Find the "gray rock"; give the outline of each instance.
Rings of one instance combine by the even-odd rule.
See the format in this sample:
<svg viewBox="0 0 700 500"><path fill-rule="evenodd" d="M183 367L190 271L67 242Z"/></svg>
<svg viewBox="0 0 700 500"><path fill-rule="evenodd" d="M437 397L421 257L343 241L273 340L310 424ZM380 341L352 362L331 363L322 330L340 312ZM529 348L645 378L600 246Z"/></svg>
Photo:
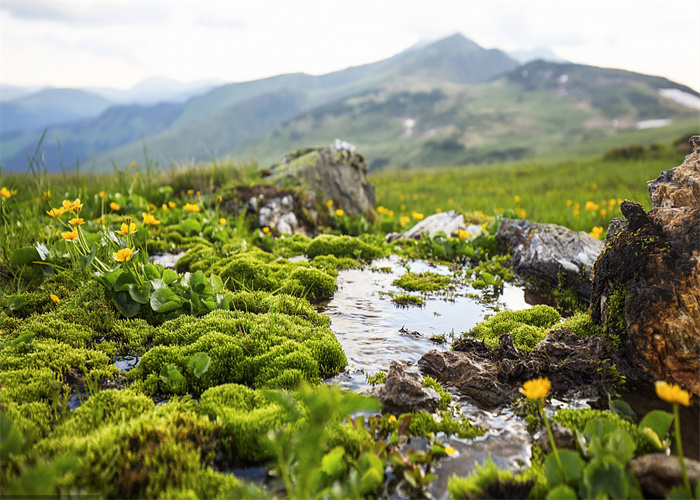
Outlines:
<svg viewBox="0 0 700 500"><path fill-rule="evenodd" d="M458 234L459 229L466 230L469 235L468 238L472 239L480 234L483 230L481 226L475 224L467 225L463 215L452 210L450 211L432 215L424 219L407 231L403 233L392 233L386 236L389 242L401 239L423 239L423 234L427 234L433 239L437 233L442 231L449 236Z"/></svg>
<svg viewBox="0 0 700 500"><path fill-rule="evenodd" d="M550 422L550 427L557 449L569 449L576 450L576 442L574 434L572 430L567 428L556 422ZM540 446L547 454L552 453L552 449L548 434L543 429L537 438L537 442Z"/></svg>
<svg viewBox="0 0 700 500"><path fill-rule="evenodd" d="M281 161L270 167L270 175L268 179L279 186L293 186L301 188L309 199L322 204L329 200L333 201L335 207L343 209L348 215L354 216L363 214L370 217L374 217L375 194L373 185L367 181L366 176L368 168L363 156L355 152L355 147L338 139L328 147L320 148L307 148L287 154Z"/></svg>
<svg viewBox="0 0 700 500"><path fill-rule="evenodd" d="M258 212L258 223L260 227L268 227L273 228L283 234L293 235L300 229L300 225L294 211L295 202L292 196L288 195L281 198L275 198L267 202Z"/></svg>
<svg viewBox="0 0 700 500"><path fill-rule="evenodd" d="M671 487L683 485L680 464L677 456L667 456L661 453L655 453L640 456L632 460L629 465L631 470L639 482L645 498L667 498ZM700 479L700 462L687 458L684 459L686 470L693 490Z"/></svg>
<svg viewBox="0 0 700 500"><path fill-rule="evenodd" d="M375 392L383 407L383 411L397 414L409 412L424 412L431 413L435 412L440 401L440 395L432 388L423 386L420 374L407 372L402 364L392 361L384 384L377 387Z"/></svg>
<svg viewBox="0 0 700 500"><path fill-rule="evenodd" d="M627 229L628 225L627 219L623 217L618 217L612 219L609 224L605 240L606 244L612 240L618 234Z"/></svg>
<svg viewBox="0 0 700 500"><path fill-rule="evenodd" d="M496 237L500 248L504 251L511 251L513 267L516 273L532 277L562 288L573 288L582 300L589 301L591 296L591 273L594 264L604 247L604 243L584 232L575 232L554 224L541 224L525 220L502 219Z"/></svg>

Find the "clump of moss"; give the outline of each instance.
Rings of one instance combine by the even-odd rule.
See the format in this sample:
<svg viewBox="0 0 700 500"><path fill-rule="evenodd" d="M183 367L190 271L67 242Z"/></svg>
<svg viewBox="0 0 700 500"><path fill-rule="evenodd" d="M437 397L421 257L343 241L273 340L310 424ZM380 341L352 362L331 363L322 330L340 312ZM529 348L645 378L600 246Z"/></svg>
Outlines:
<svg viewBox="0 0 700 500"><path fill-rule="evenodd" d="M454 435L463 439L470 439L482 435L486 432L480 428L472 426L467 417L454 419L449 411L443 411L440 415L440 421L437 420L430 414L420 412L411 414L411 420L409 426L409 433L415 436L428 436L434 433L442 432L448 435ZM396 419L400 421L408 414L403 414Z"/></svg>
<svg viewBox="0 0 700 500"><path fill-rule="evenodd" d="M346 236L324 235L319 235L310 242L306 250L307 256L312 259L320 255L333 255L339 258L352 258L365 261L370 261L374 259L382 257L384 253L380 247L369 244L356 237Z"/></svg>
<svg viewBox="0 0 700 500"><path fill-rule="evenodd" d="M510 498L525 498L533 486L534 480L524 478L520 475L515 476L510 471L500 470L490 456L481 464L475 464L475 470L465 477L452 476L448 482L448 490L452 499Z"/></svg>
<svg viewBox="0 0 700 500"><path fill-rule="evenodd" d="M331 275L337 276L337 272L342 270L359 269L363 267L362 263L352 258L346 257L338 258L333 255L319 255L312 260L311 265Z"/></svg>
<svg viewBox="0 0 700 500"><path fill-rule="evenodd" d="M500 335L509 334L513 337L514 346L523 351L531 351L539 341L544 338L548 330L560 321L561 317L555 309L545 305L538 305L528 309L517 311L502 311L485 321L478 324L464 335L484 341L487 346L494 348L498 346Z"/></svg>
<svg viewBox="0 0 700 500"><path fill-rule="evenodd" d="M154 347L144 355L138 366L128 374L132 379L140 381L138 388L148 394L183 394L188 391L200 393L211 387L226 383L236 383L258 388L295 387L303 380L319 384L321 377L341 371L347 364L347 360L334 334L326 327L320 327L301 317L274 312L255 314L238 311L215 311L199 319L184 316L165 323L156 330L153 341ZM211 360L210 368L198 379L188 361L199 352L206 353ZM166 382L160 379L160 371L171 363L187 378L186 382Z"/></svg>
<svg viewBox="0 0 700 500"><path fill-rule="evenodd" d="M627 325L624 314L624 308L626 299L629 294L629 286L618 284L613 290L609 297L608 304L609 312L605 324L605 328L612 331L614 335L618 336L627 334Z"/></svg>
<svg viewBox="0 0 700 500"><path fill-rule="evenodd" d="M407 291L416 291L424 293L433 292L444 289L450 285L451 277L431 272L415 273L411 272L407 272L399 278L393 281L393 285L397 286Z"/></svg>
<svg viewBox="0 0 700 500"><path fill-rule="evenodd" d="M387 373L383 371L379 371L372 375L366 374L366 379L369 384L373 386L378 384L382 384L385 383L386 379Z"/></svg>
<svg viewBox="0 0 700 500"><path fill-rule="evenodd" d="M311 241L312 240L305 235L298 233L290 237L284 235L276 239L276 243L274 251L276 255L286 258L305 254L308 247Z"/></svg>
<svg viewBox="0 0 700 500"><path fill-rule="evenodd" d="M586 312L578 312L562 321L561 327L570 330L577 335L586 338L595 335L602 336L603 332L602 328L593 322L591 318L590 314L587 310Z"/></svg>
<svg viewBox="0 0 700 500"><path fill-rule="evenodd" d="M421 306L421 307L425 305L425 301L422 297L416 296L409 294L397 294L389 292L389 294L391 297L391 301L397 305L404 307L411 306Z"/></svg>
<svg viewBox="0 0 700 500"><path fill-rule="evenodd" d="M445 390L443 386L433 378L429 376L425 376L423 380L423 387L431 387L437 391L440 396L440 402L438 405L438 410L445 411L447 410L452 401L452 394Z"/></svg>

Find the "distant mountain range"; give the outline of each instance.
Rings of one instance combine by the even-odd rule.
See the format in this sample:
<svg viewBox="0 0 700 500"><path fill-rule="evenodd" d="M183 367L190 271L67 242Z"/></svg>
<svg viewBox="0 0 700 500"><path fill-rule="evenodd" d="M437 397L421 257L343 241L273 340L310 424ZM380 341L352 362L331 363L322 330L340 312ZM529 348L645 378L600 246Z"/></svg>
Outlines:
<svg viewBox="0 0 700 500"><path fill-rule="evenodd" d="M46 168L52 171L75 164L76 158L99 171L110 167L112 160L122 165L143 158L144 142L149 156L164 167L174 161L202 160L229 155L245 159L254 156L263 165L274 162L288 151L305 146L327 144L337 137L355 144L373 167L478 163L524 157L634 129L640 121L664 119L674 122L697 119L699 111L691 106L700 101L699 92L666 79L618 70L540 60L526 62L534 57L557 58L545 50L510 55L497 49L487 50L459 34L430 43L416 45L390 58L324 75L287 74L255 81L209 87L196 85L171 93L181 98L155 104L142 104L155 96L149 89L168 87L155 80L132 90L131 105L113 105L128 99L105 89L71 90L52 102L44 91L1 103L0 159L6 170L25 170L28 153L35 151L41 131L26 125L73 112L74 118L54 122L47 130L42 147Z"/></svg>

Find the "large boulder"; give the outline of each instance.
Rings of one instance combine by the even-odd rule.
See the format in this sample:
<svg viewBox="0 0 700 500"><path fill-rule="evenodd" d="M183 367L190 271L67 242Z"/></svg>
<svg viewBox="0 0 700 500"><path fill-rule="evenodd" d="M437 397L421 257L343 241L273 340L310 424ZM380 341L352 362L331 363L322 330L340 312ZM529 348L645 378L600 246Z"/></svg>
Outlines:
<svg viewBox="0 0 700 500"><path fill-rule="evenodd" d="M591 307L593 320L620 336L628 356L639 363L650 379L664 380L671 379L700 395L700 243L700 142L696 139L694 152L687 156L683 164L660 175L658 179L647 183L653 207L648 213L637 203L623 202L620 209L627 220L623 223L617 222L615 235L610 239L595 266Z"/></svg>
<svg viewBox="0 0 700 500"><path fill-rule="evenodd" d="M524 220L502 219L496 237L500 250L511 253L514 271L522 276L535 278L560 288L573 288L581 299L588 302L591 295L591 271L596 260L604 247L604 243L584 232L576 232L555 224L542 224Z"/></svg>
<svg viewBox="0 0 700 500"><path fill-rule="evenodd" d="M363 156L355 152L355 146L336 139L330 146L319 148L305 148L285 155L281 161L270 167L269 180L282 187L293 187L302 189L310 200L322 205L332 199L334 208L341 209L350 216L363 215L374 218L375 188L366 178L368 167Z"/></svg>

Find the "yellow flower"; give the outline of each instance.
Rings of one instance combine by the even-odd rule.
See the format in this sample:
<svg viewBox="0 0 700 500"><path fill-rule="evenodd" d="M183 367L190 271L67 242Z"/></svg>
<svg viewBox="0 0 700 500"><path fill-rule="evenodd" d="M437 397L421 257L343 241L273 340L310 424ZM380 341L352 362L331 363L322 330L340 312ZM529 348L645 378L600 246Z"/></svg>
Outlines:
<svg viewBox="0 0 700 500"><path fill-rule="evenodd" d="M412 216L415 220L419 221L423 219L424 217L424 215L415 211L412 212Z"/></svg>
<svg viewBox="0 0 700 500"><path fill-rule="evenodd" d="M200 212L201 208L198 206L200 205L187 203L183 206L184 210L192 212Z"/></svg>
<svg viewBox="0 0 700 500"><path fill-rule="evenodd" d="M5 187L2 187L0 190L0 196L4 197L5 199L9 199L12 195L10 191Z"/></svg>
<svg viewBox="0 0 700 500"><path fill-rule="evenodd" d="M525 219L527 215L526 211L522 208L518 208L514 209L515 213L522 219Z"/></svg>
<svg viewBox="0 0 700 500"><path fill-rule="evenodd" d="M566 202L566 206L571 206L573 203L573 201L569 199L567 199Z"/></svg>
<svg viewBox="0 0 700 500"><path fill-rule="evenodd" d="M135 168L136 166L136 162L134 161L132 161L131 166L131 168Z"/></svg>
<svg viewBox="0 0 700 500"><path fill-rule="evenodd" d="M85 223L84 219L80 218L74 218L69 220L69 223L74 226L79 226L84 224Z"/></svg>
<svg viewBox="0 0 700 500"><path fill-rule="evenodd" d="M607 210L605 209L601 209L600 212L600 216L603 218L605 218L607 214Z"/></svg>
<svg viewBox="0 0 700 500"><path fill-rule="evenodd" d="M50 294L50 297L53 302L57 304L60 302L60 298L53 294Z"/></svg>
<svg viewBox="0 0 700 500"><path fill-rule="evenodd" d="M193 189L189 189L188 191L187 189L187 194L191 196L194 194L194 190Z"/></svg>
<svg viewBox="0 0 700 500"><path fill-rule="evenodd" d="M43 193L43 197L44 201L48 201L51 197L51 191L52 190L48 189Z"/></svg>
<svg viewBox="0 0 700 500"><path fill-rule="evenodd" d="M410 219L406 216L401 216L400 219L400 224L402 227L406 225L409 221Z"/></svg>
<svg viewBox="0 0 700 500"><path fill-rule="evenodd" d="M441 208L437 208L435 212L437 214L438 214L442 213L442 209Z"/></svg>
<svg viewBox="0 0 700 500"><path fill-rule="evenodd" d="M120 206L120 205L115 202L111 202L110 204L110 208L114 211L119 211L121 207Z"/></svg>
<svg viewBox="0 0 700 500"><path fill-rule="evenodd" d="M218 195L217 198L218 203L221 203L222 201L222 196L220 195Z"/></svg>
<svg viewBox="0 0 700 500"><path fill-rule="evenodd" d="M514 197L514 201L515 203L519 203L521 201L521 197L517 195L515 196Z"/></svg>
<svg viewBox="0 0 700 500"><path fill-rule="evenodd" d="M156 225L160 224L160 221L155 218L152 214L142 213L143 219L143 223L146 225Z"/></svg>
<svg viewBox="0 0 700 500"><path fill-rule="evenodd" d="M155 212L156 208L157 207L153 204L148 204L146 208L147 208L148 212Z"/></svg>
<svg viewBox="0 0 700 500"><path fill-rule="evenodd" d="M677 403L686 406L690 406L691 394L687 391L683 390L680 386L674 384L670 384L664 381L657 381L655 385L657 396L666 402L671 403Z"/></svg>
<svg viewBox="0 0 700 500"><path fill-rule="evenodd" d="M452 447L448 445L446 446L445 446L444 450L447 455L452 456L458 455L458 454L457 450Z"/></svg>
<svg viewBox="0 0 700 500"><path fill-rule="evenodd" d="M131 259L134 252L134 248L123 248L125 249L120 249L120 250L113 254L115 259L116 260L120 262L127 261Z"/></svg>
<svg viewBox="0 0 700 500"><path fill-rule="evenodd" d="M524 394L527 398L532 399L542 399L546 397L549 393L551 389L551 382L546 378L538 378L525 382L520 392Z"/></svg>
<svg viewBox="0 0 700 500"><path fill-rule="evenodd" d="M600 209L599 205L591 201L587 201L585 205L585 210L588 211L596 211Z"/></svg>
<svg viewBox="0 0 700 500"><path fill-rule="evenodd" d="M64 211L68 211L72 213L76 213L80 211L81 210L83 206L80 200L81 199L76 199L72 202L69 200L63 200L62 204Z"/></svg>
<svg viewBox="0 0 700 500"><path fill-rule="evenodd" d="M468 237L469 233L464 229L461 229L461 227L458 231L458 237L461 239L465 239Z"/></svg>
<svg viewBox="0 0 700 500"><path fill-rule="evenodd" d="M62 215L65 213L65 209L62 207L58 207L60 208L53 208L49 211L45 212L52 217L57 217Z"/></svg>
<svg viewBox="0 0 700 500"><path fill-rule="evenodd" d="M589 235L594 236L592 237L599 239L603 232L603 227L601 226L594 226L590 232L589 231Z"/></svg>
<svg viewBox="0 0 700 500"><path fill-rule="evenodd" d="M329 209L333 204L333 200L329 199L326 203L326 205Z"/></svg>
<svg viewBox="0 0 700 500"><path fill-rule="evenodd" d="M122 223L121 228L120 230L114 231L124 236L130 235L135 233L136 232L137 232L136 228L135 223L132 222L127 225L126 223Z"/></svg>
<svg viewBox="0 0 700 500"><path fill-rule="evenodd" d="M270 233L270 228L266 226L264 227L263 227L262 231L266 234Z"/></svg>
<svg viewBox="0 0 700 500"><path fill-rule="evenodd" d="M225 226L227 224L227 220L225 218L221 218L219 219L220 225Z"/></svg>
<svg viewBox="0 0 700 500"><path fill-rule="evenodd" d="M175 207L177 206L175 202L171 201L170 202L169 200L168 205L171 209L177 208Z"/></svg>
<svg viewBox="0 0 700 500"><path fill-rule="evenodd" d="M337 209L335 212L336 216L338 217L342 217L344 215L344 211L341 209Z"/></svg>
<svg viewBox="0 0 700 500"><path fill-rule="evenodd" d="M162 208L163 211L168 211L169 209L168 205L164 203L163 203L161 208Z"/></svg>
<svg viewBox="0 0 700 500"><path fill-rule="evenodd" d="M99 192L99 196L100 198L104 198L106 196L106 192L102 190L102 191Z"/></svg>
<svg viewBox="0 0 700 500"><path fill-rule="evenodd" d="M74 240L78 238L78 233L77 228L74 228L73 230L69 232L65 232L61 233L61 236L66 240L70 240L68 241Z"/></svg>
<svg viewBox="0 0 700 500"><path fill-rule="evenodd" d="M389 416L388 421L389 424L395 423L397 420L396 416L392 414L392 415Z"/></svg>
<svg viewBox="0 0 700 500"><path fill-rule="evenodd" d="M101 217L96 220L96 223L101 225L105 223L105 219Z"/></svg>

